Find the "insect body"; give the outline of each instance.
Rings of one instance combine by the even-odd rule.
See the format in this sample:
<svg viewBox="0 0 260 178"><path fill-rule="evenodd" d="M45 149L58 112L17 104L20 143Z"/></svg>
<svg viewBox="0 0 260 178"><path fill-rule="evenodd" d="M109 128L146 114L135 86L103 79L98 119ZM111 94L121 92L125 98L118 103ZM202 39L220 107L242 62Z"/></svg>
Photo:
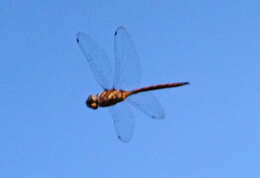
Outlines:
<svg viewBox="0 0 260 178"><path fill-rule="evenodd" d="M128 96L142 92L167 88L177 87L189 84L188 82L182 82L178 83L175 83L163 84L145 87L134 90L128 91L112 89L113 90L104 90L101 94L97 95L90 95L87 100L86 102L87 106L93 109L97 109L99 106L103 107L110 106L114 105L125 100Z"/></svg>

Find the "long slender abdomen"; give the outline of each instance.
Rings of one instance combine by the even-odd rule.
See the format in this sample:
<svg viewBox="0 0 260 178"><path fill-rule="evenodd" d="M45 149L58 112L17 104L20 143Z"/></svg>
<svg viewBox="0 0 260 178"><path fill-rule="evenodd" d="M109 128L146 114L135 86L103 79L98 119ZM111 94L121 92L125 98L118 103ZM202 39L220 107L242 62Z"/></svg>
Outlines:
<svg viewBox="0 0 260 178"><path fill-rule="evenodd" d="M162 84L154 85L150 86L137 89L130 91L130 94L129 95L135 94L146 91L150 91L155 90L169 88L178 87L182 86L187 85L190 83L188 82L177 82L179 83L174 83Z"/></svg>

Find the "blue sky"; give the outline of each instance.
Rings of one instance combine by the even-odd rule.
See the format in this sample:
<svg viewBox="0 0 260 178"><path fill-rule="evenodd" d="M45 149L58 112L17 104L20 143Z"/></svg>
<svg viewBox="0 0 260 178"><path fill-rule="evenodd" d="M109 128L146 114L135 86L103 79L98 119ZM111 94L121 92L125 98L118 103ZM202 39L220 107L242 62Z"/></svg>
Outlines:
<svg viewBox="0 0 260 178"><path fill-rule="evenodd" d="M260 100L259 63L260 24L259 1L254 0L248 1L223 0L215 1L204 0L198 1L187 0L183 1L138 1L100 0L96 1L82 0L73 1L3 0L0 7L0 35L1 39L0 82L1 97L0 118L0 173L1 177L38 178L142 178L146 177L153 178L258 178L260 174L259 168L260 158L260 133L259 108ZM132 36L141 60L142 70L142 85L181 81L190 81L190 86L153 92L159 99L164 108L166 115L166 120L152 120L136 110L136 124L134 137L130 143L126 144L119 142L115 135L111 117L106 108L95 111L86 108L84 103L88 95L102 91L91 73L89 67L75 41L77 31L83 31L89 34L104 48L111 59L113 59L113 33L118 25L125 25Z"/></svg>

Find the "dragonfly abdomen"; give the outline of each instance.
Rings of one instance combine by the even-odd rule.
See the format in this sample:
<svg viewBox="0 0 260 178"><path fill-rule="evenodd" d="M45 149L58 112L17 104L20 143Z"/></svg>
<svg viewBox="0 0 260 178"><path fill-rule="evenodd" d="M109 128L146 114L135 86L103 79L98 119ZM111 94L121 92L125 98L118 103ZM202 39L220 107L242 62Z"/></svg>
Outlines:
<svg viewBox="0 0 260 178"><path fill-rule="evenodd" d="M190 83L188 82L179 82L175 83L171 83L163 84L154 85L150 86L137 89L130 91L130 95L135 94L146 91L156 90L161 89L169 88L178 87L182 86L187 85Z"/></svg>

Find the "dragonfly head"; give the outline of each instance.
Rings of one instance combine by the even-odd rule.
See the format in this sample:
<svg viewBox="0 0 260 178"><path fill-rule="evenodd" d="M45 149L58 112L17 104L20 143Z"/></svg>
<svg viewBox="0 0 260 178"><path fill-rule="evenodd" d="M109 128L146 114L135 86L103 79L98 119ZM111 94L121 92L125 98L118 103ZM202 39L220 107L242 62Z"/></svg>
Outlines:
<svg viewBox="0 0 260 178"><path fill-rule="evenodd" d="M90 95L87 100L86 103L87 106L93 109L97 109L98 107L98 99L96 95Z"/></svg>

